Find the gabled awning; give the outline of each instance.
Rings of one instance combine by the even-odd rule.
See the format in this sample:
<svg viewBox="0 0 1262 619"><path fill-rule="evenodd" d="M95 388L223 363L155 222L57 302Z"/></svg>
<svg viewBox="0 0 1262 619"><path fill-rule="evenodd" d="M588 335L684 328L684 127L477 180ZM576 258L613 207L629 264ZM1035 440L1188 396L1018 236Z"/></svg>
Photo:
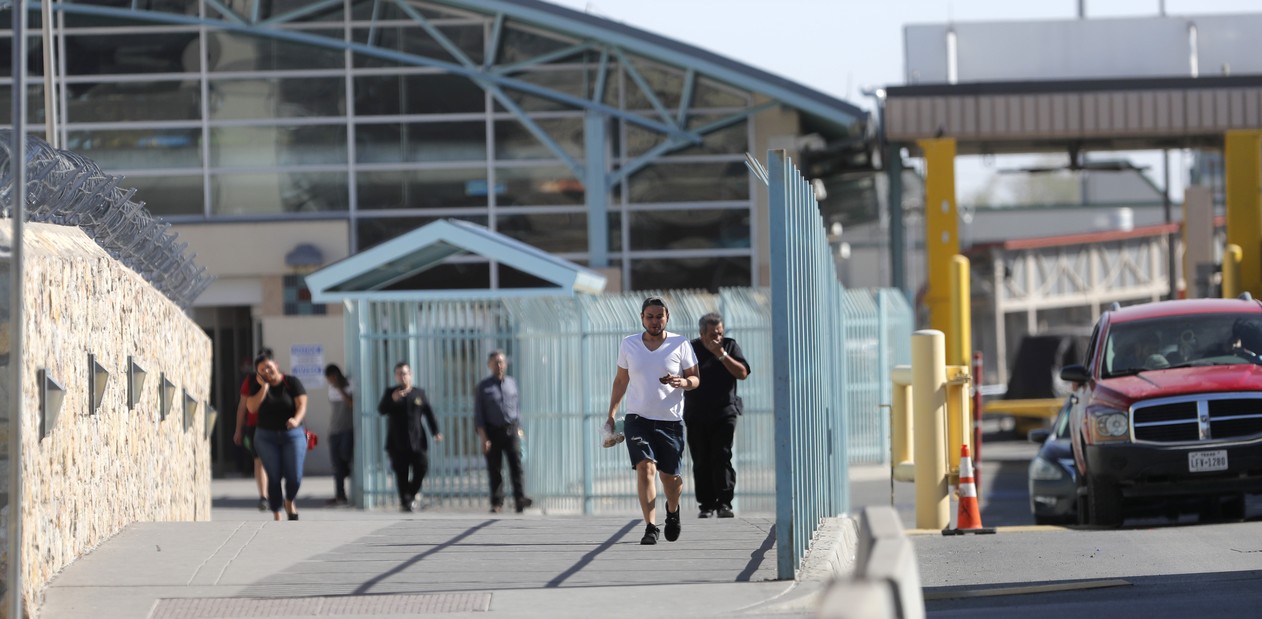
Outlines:
<svg viewBox="0 0 1262 619"><path fill-rule="evenodd" d="M606 278L598 273L481 226L463 221L448 219L434 222L323 268L307 276L305 281L315 303L328 303L351 299L399 301L404 300L472 299L550 295L599 294L605 289ZM525 288L473 289L388 290L390 286L439 264L451 256L470 252L556 285Z"/></svg>

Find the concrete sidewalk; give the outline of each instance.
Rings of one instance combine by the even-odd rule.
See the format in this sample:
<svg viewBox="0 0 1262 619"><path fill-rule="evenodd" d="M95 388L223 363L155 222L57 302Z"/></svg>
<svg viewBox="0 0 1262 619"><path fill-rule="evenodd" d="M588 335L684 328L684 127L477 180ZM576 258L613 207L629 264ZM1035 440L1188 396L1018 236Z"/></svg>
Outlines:
<svg viewBox="0 0 1262 619"><path fill-rule="evenodd" d="M299 500L300 522L272 522L270 513L257 512L251 480L214 480L212 523L140 523L130 526L58 575L46 591L40 616L49 619L84 618L303 617L395 617L488 612L507 617L646 617L811 616L822 581L776 582L776 554L772 515L738 514L738 518L702 520L685 513L681 540L646 547L638 544L644 526L637 514L610 516L546 516L534 509L520 515L446 512L397 513L321 507L331 481L317 477L306 479Z"/></svg>

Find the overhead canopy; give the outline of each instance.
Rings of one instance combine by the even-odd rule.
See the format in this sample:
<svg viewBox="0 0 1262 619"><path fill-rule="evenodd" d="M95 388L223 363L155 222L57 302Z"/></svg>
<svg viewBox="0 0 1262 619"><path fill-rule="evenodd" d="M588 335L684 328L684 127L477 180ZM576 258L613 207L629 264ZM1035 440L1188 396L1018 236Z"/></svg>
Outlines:
<svg viewBox="0 0 1262 619"><path fill-rule="evenodd" d="M463 221L448 219L434 222L323 268L307 276L306 281L314 302L327 303L350 299L385 300L414 300L493 298L584 293L599 294L605 289L606 278L598 273L481 226ZM556 285L527 288L412 290L387 289L392 285L440 264L449 257L466 253L476 254Z"/></svg>

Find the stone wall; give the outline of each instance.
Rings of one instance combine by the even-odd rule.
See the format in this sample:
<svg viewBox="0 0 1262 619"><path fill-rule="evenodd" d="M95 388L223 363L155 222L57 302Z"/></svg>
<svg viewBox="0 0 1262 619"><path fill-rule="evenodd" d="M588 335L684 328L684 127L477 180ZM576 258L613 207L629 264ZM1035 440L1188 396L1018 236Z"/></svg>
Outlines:
<svg viewBox="0 0 1262 619"><path fill-rule="evenodd" d="M22 554L23 594L28 615L37 616L43 589L60 570L130 524L139 521L189 521L210 519L210 447L205 435L212 363L212 342L185 313L134 272L112 259L78 228L28 223L25 229L24 327L22 438ZM59 416L41 437L41 369L66 389ZM90 410L89 354L110 374L98 409ZM128 407L129 356L147 373L134 407ZM163 419L160 405L163 376L175 387L169 413ZM11 225L0 221L0 245L10 246ZM6 437L2 462L10 462ZM6 278L9 268L7 255L1 266Z"/></svg>

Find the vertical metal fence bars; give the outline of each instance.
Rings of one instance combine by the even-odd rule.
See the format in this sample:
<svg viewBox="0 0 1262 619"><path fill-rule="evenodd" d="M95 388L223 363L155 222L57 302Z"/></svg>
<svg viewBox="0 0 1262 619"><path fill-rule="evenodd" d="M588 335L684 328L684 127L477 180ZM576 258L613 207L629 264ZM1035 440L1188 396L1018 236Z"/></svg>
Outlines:
<svg viewBox="0 0 1262 619"><path fill-rule="evenodd" d="M775 408L777 567L779 578L791 580L821 519L841 514L848 509L848 471L846 449L845 396L849 383L843 351L848 349L843 309L843 294L824 233L824 226L810 183L805 180L782 149L768 153L771 278Z"/></svg>
<svg viewBox="0 0 1262 619"><path fill-rule="evenodd" d="M735 509L747 513L771 513L777 506L776 416L772 411L789 410L775 402L772 293L765 289L733 288L714 293L683 291L647 291L576 297L525 297L488 301L357 301L347 304L348 359L363 397L357 399L356 474L363 476L354 487L360 504L368 508L398 506L394 478L384 451L385 421L375 410L399 360L411 363L417 384L429 393L446 440L430 447L431 468L423 490L426 502L435 508L480 509L488 505L485 467L472 424L472 394L475 383L487 374L486 355L495 348L504 349L521 390L527 491L548 513L639 513L634 479L624 447L601 449L598 431L605 418L621 338L641 331L640 304L647 295L662 295L671 310L669 330L693 338L701 315L714 310L723 314L728 335L738 340L753 371L738 387L745 408L737 429L734 459L738 477ZM844 510L844 469L847 452L853 462L883 462L889 422L878 408L888 391L887 364L907 363L911 313L899 295L881 305L886 293L853 291L851 303L843 307L841 293L826 293L799 305L809 328L815 323L837 324L834 334L812 344L811 368L793 370L819 392L797 410L829 410L836 419L803 417L795 423L811 450L792 462L805 472L794 482L793 498L810 503L795 514ZM684 509L694 511L690 458L685 457ZM852 426L863 430L845 439L842 410L850 413ZM853 314L847 324L856 334L843 334L839 315ZM812 280L811 290L827 290L825 285ZM853 361L842 366L843 350ZM890 348L903 341L904 351Z"/></svg>

